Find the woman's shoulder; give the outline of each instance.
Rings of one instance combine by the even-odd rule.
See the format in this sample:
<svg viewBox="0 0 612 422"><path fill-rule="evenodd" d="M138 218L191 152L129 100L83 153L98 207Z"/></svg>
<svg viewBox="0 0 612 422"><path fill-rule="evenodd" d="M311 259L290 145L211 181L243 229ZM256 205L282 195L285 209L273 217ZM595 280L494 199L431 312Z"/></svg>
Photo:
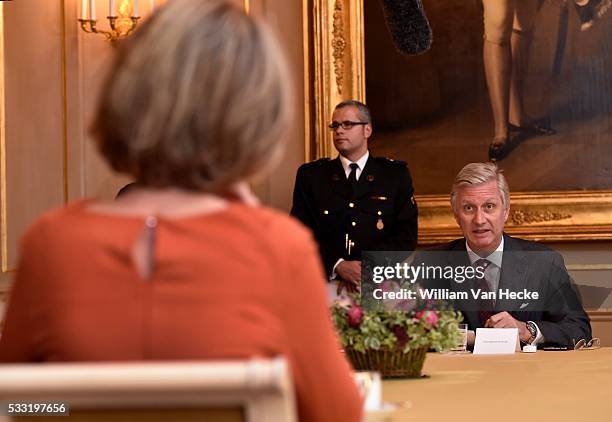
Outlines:
<svg viewBox="0 0 612 422"><path fill-rule="evenodd" d="M92 200L88 199L81 199L65 205L66 206L51 209L44 212L29 226L28 232L36 232L40 230L66 221L68 216L82 212L85 207Z"/></svg>
<svg viewBox="0 0 612 422"><path fill-rule="evenodd" d="M87 225L87 221L82 218L87 214L86 207L95 200L93 199L80 199L65 205L65 206L52 209L45 212L41 215L27 228L22 237L22 243L26 243L35 239L44 239L49 242L54 240L61 241L62 239L61 235L72 232L81 233L88 231L81 224Z"/></svg>

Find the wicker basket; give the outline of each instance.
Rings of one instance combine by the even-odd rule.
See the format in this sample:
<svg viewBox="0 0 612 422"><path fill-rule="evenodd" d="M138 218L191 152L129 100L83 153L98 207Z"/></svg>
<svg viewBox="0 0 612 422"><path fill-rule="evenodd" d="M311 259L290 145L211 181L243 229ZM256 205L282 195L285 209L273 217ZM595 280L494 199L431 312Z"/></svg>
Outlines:
<svg viewBox="0 0 612 422"><path fill-rule="evenodd" d="M351 348L346 348L345 352L351 361L356 371L376 371L380 372L383 378L416 378L421 377L421 371L425 360L428 347L410 350L407 354L400 351L378 350L368 350L364 353L355 350Z"/></svg>

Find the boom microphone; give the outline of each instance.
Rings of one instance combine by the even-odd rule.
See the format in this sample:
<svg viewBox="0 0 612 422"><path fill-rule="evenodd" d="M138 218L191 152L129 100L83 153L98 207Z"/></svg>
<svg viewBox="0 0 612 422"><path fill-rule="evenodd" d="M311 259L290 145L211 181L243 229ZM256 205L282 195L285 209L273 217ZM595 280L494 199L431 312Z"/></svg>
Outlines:
<svg viewBox="0 0 612 422"><path fill-rule="evenodd" d="M395 46L397 50L401 53L409 55L417 55L425 52L430 48L432 41L432 32L423 7L421 0L382 0L385 20Z"/></svg>

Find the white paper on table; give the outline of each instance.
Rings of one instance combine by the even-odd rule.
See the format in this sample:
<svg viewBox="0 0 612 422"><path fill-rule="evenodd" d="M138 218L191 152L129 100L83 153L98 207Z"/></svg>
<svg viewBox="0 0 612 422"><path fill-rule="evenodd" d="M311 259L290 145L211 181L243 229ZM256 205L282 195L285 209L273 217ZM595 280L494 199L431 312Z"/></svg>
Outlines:
<svg viewBox="0 0 612 422"><path fill-rule="evenodd" d="M353 375L359 391L364 403L364 410L369 411L376 411L381 409L382 405L382 385L380 372L355 372Z"/></svg>
<svg viewBox="0 0 612 422"><path fill-rule="evenodd" d="M473 354L513 354L516 350L520 350L520 345L517 328L477 328Z"/></svg>

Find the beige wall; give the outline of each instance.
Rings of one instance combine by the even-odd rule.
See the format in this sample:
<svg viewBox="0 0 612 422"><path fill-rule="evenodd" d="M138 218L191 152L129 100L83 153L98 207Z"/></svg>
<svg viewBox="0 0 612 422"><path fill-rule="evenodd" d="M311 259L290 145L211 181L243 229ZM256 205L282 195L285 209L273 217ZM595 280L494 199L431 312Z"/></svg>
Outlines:
<svg viewBox="0 0 612 422"><path fill-rule="evenodd" d="M295 173L299 165L304 162L305 122L305 104L307 99L304 95L304 66L303 29L304 22L302 10L302 0L250 0L251 12L257 16L263 16L278 34L281 43L287 55L292 75L288 76L292 78L295 89L294 119L286 136L287 145L286 158L268 178L256 184L255 191L265 204L287 211L290 209Z"/></svg>
<svg viewBox="0 0 612 422"><path fill-rule="evenodd" d="M15 267L17 255L16 244L27 226L45 211L62 205L67 201L87 196L111 196L124 180L110 173L100 160L86 133L104 67L112 52L112 46L101 37L83 33L77 26L77 1L21 0L3 4L5 114L6 192L7 250L1 249L9 271ZM101 6L97 14L104 14Z"/></svg>
<svg viewBox="0 0 612 422"><path fill-rule="evenodd" d="M62 104L62 60L60 50L61 22L58 7L44 7L41 14L30 14L32 5L40 3L33 0L4 4L4 95L5 135L4 141L6 153L6 192L7 250L2 247L2 253L9 270L16 265L16 241L30 222L46 209L62 205L64 201L63 164L63 122L64 114ZM26 22L30 31L22 31Z"/></svg>

